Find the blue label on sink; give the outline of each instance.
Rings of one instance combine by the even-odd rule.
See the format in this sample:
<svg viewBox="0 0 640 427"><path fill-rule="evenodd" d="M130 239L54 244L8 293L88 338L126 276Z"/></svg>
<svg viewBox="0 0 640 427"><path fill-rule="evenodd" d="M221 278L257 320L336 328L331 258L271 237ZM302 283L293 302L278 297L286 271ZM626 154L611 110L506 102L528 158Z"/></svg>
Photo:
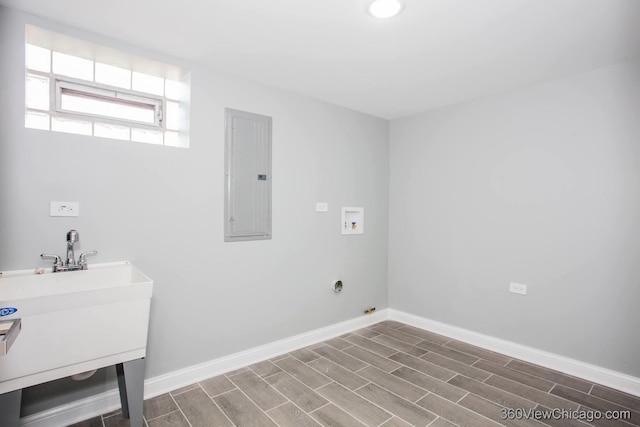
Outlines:
<svg viewBox="0 0 640 427"><path fill-rule="evenodd" d="M4 308L0 308L0 317L12 315L18 311L17 308L10 307L6 307Z"/></svg>

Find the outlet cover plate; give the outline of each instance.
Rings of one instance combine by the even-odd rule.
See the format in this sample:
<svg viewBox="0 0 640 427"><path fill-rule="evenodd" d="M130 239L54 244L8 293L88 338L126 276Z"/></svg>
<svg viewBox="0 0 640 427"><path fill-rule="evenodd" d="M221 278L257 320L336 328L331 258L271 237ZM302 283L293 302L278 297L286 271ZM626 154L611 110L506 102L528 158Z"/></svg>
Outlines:
<svg viewBox="0 0 640 427"><path fill-rule="evenodd" d="M79 216L79 202L55 201L50 201L50 217L75 217Z"/></svg>
<svg viewBox="0 0 640 427"><path fill-rule="evenodd" d="M324 202L317 202L316 205L316 212L328 212L328 203Z"/></svg>
<svg viewBox="0 0 640 427"><path fill-rule="evenodd" d="M522 295L526 295L527 293L527 285L518 283L511 282L509 286L509 291L513 293L521 294Z"/></svg>

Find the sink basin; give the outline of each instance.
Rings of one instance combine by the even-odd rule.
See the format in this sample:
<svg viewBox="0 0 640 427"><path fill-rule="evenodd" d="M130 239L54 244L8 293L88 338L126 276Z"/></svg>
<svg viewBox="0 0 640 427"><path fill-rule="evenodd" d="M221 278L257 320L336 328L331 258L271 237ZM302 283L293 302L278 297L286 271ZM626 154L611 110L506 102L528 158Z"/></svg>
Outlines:
<svg viewBox="0 0 640 427"><path fill-rule="evenodd" d="M7 354L0 357L0 394L94 369L145 357L150 305L153 281L133 265L125 262L118 263L90 265L88 270L54 273L47 269L43 274L35 274L33 270L2 272L0 276L0 321L21 320L21 329Z"/></svg>

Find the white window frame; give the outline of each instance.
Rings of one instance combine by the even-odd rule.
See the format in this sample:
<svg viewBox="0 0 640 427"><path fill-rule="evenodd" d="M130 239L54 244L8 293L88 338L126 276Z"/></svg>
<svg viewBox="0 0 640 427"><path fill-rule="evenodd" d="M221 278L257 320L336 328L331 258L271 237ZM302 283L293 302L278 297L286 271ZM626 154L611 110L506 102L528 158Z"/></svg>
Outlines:
<svg viewBox="0 0 640 427"><path fill-rule="evenodd" d="M178 148L189 148L190 132L191 74L180 67L133 54L101 44L65 35L27 24L25 28L25 52L35 56L25 56L25 78L47 79L48 102L44 103L44 87L36 80L31 87L25 86L25 128L41 131L59 132ZM56 67L56 52L92 62L92 73L77 74L74 67ZM128 79L111 80L104 74L98 75L97 63L123 69L129 73ZM142 116L131 114L108 108L109 101L128 109L132 107L149 108ZM65 104L71 89L95 104L83 108L82 103ZM152 80L137 80L137 73L143 78L152 77L163 80L164 88ZM29 53L27 45L44 50ZM96 104L101 102L106 108ZM179 108L173 109L175 103Z"/></svg>
<svg viewBox="0 0 640 427"><path fill-rule="evenodd" d="M118 124L142 126L154 128L160 130L164 130L164 117L165 101L161 98L157 98L151 97L146 94L142 95L130 90L119 88L112 88L108 86L95 83L84 82L80 83L73 81L72 79L53 76L54 83L53 110L57 113L67 114L73 116L82 116L101 119ZM68 91L83 95L89 98L111 101L115 103L123 103L150 108L154 111L154 123L144 122L119 118L111 116L95 114L63 109L61 105L62 101L62 95L64 91Z"/></svg>

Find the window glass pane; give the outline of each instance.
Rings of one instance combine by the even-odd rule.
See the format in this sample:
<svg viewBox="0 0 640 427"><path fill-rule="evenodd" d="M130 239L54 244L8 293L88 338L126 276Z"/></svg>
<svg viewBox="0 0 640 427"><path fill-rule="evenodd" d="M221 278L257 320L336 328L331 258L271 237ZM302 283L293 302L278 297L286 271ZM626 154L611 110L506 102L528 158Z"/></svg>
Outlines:
<svg viewBox="0 0 640 427"><path fill-rule="evenodd" d="M90 135L92 134L92 126L91 122L77 120L58 117L53 117L51 126L53 131L56 131L75 134Z"/></svg>
<svg viewBox="0 0 640 427"><path fill-rule="evenodd" d="M166 131L164 134L164 145L174 147L186 148L189 147L185 143L186 138L181 137L179 133L171 131Z"/></svg>
<svg viewBox="0 0 640 427"><path fill-rule="evenodd" d="M26 66L28 69L40 71L49 73L51 69L51 51L48 49L33 45L29 44L26 44L25 58L26 62Z"/></svg>
<svg viewBox="0 0 640 427"><path fill-rule="evenodd" d="M130 140L130 128L126 126L122 126L104 123L94 123L94 136L114 139L125 140Z"/></svg>
<svg viewBox="0 0 640 427"><path fill-rule="evenodd" d="M131 71L123 68L117 67L102 63L96 62L95 65L95 81L101 83L124 88L129 89L131 88Z"/></svg>
<svg viewBox="0 0 640 427"><path fill-rule="evenodd" d="M50 106L49 101L49 78L28 74L26 80L26 107L31 108L46 110L49 110Z"/></svg>
<svg viewBox="0 0 640 427"><path fill-rule="evenodd" d="M143 92L148 93L159 95L163 96L164 92L164 79L157 77L144 74L136 72L133 72L132 79L132 89Z"/></svg>
<svg viewBox="0 0 640 427"><path fill-rule="evenodd" d="M151 130L135 128L131 128L131 140L134 141L162 145L163 141L163 133L160 131Z"/></svg>
<svg viewBox="0 0 640 427"><path fill-rule="evenodd" d="M166 104L165 121L165 125L168 130L179 130L179 104L176 102L167 101Z"/></svg>
<svg viewBox="0 0 640 427"><path fill-rule="evenodd" d="M74 56L69 55L58 52L53 52L53 71L54 73L77 78L86 80L93 81L93 61L88 60Z"/></svg>
<svg viewBox="0 0 640 427"><path fill-rule="evenodd" d="M151 124L155 124L155 111L154 106L143 104L138 104L103 98L90 94L71 91L65 91L64 88L61 97L61 109L64 111L81 113L139 122Z"/></svg>
<svg viewBox="0 0 640 427"><path fill-rule="evenodd" d="M181 100L182 83L178 81L166 79L165 82L165 97L169 99L177 100Z"/></svg>
<svg viewBox="0 0 640 427"><path fill-rule="evenodd" d="M49 114L40 112L31 111L27 111L25 117L25 127L28 128L34 129L49 130Z"/></svg>

